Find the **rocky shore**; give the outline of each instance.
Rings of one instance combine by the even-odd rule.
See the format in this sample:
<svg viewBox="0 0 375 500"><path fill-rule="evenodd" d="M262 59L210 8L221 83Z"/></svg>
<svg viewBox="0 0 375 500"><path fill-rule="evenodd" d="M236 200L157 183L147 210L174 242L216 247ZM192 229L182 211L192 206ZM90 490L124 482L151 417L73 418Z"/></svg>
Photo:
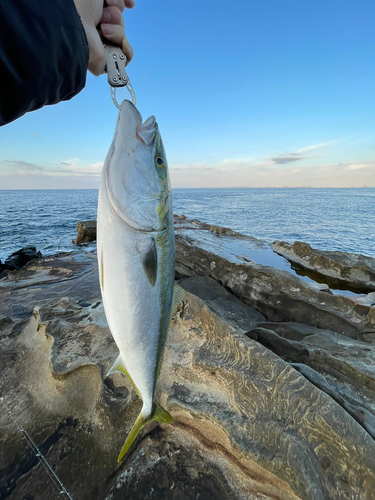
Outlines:
<svg viewBox="0 0 375 500"><path fill-rule="evenodd" d="M176 278L188 293L171 324L156 396L174 417L173 425L148 425L129 454L118 466L116 456L142 405L128 380L118 374L104 377L118 353L106 323L98 285L96 254L84 250L31 261L18 271L8 271L0 277L0 425L0 499L54 499L59 493L42 462L36 457L19 426L26 430L74 500L162 499L307 499L374 499L375 482L375 273L375 259L338 252L320 252L302 244L273 243L274 250L294 262L292 266L263 242L219 227L188 220L182 216L175 219L176 249ZM338 282L346 292L334 290Z"/></svg>
<svg viewBox="0 0 375 500"><path fill-rule="evenodd" d="M296 242L292 245L286 242L280 241L275 241L271 246L273 250L304 270L308 274L314 278L325 282L343 289L347 288L359 293L370 293L375 291L375 259L361 255L336 251L321 251L316 249L312 249L307 243L300 242Z"/></svg>

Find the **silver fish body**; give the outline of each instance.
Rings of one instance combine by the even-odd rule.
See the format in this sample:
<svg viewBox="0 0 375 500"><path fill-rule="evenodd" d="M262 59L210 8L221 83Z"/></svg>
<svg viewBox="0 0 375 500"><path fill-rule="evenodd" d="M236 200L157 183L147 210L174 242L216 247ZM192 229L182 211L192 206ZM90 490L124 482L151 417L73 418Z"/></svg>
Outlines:
<svg viewBox="0 0 375 500"><path fill-rule="evenodd" d="M143 402L142 410L120 454L119 461L124 455L143 426L150 420L171 421L171 415L153 401L156 383L161 364L165 341L171 314L174 289L174 268L175 254L172 201L166 155L155 118L151 117L143 123L139 112L131 102L125 100L121 106L113 140L103 168L99 192L97 226L97 251L102 298L109 327L120 353L110 372L119 371L127 374Z"/></svg>

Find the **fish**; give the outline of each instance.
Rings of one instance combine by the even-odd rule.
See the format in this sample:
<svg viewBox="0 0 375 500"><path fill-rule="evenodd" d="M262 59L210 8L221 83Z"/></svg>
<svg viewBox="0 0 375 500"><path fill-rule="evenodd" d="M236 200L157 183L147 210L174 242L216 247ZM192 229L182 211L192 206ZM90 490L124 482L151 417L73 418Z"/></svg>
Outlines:
<svg viewBox="0 0 375 500"><path fill-rule="evenodd" d="M126 375L144 404L118 456L118 463L127 452L144 426L152 420L170 424L173 420L169 412L154 401L154 393L161 365L169 323L183 298L185 291L174 281L175 249L173 218L173 204L166 155L156 118L151 116L143 122L140 112L130 101L124 100L119 111L114 136L102 170L98 201L97 226L97 253L100 285L105 313L109 328L119 351L119 355L106 376L117 371Z"/></svg>

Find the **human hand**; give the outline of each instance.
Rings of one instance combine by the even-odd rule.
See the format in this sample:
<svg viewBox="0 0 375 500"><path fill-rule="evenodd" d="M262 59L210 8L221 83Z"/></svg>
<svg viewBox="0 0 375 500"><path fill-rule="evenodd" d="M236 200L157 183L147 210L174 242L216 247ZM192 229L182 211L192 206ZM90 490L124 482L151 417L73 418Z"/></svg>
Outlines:
<svg viewBox="0 0 375 500"><path fill-rule="evenodd" d="M127 39L124 29L124 21L122 13L126 8L133 8L135 4L134 0L106 0L107 6L103 8L103 0L74 0L75 5L82 22L85 31L89 49L89 57L88 70L96 76L102 75L105 65L105 51L97 27L100 22L101 24L100 31L103 36L115 44L119 45L127 58L127 63L129 63L133 57L134 53L132 48Z"/></svg>

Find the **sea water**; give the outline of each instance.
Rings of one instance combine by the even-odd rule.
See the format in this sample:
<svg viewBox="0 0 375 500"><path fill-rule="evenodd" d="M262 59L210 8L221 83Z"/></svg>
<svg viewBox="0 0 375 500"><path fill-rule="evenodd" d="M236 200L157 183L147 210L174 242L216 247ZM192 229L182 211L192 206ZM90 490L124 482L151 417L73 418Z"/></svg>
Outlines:
<svg viewBox="0 0 375 500"><path fill-rule="evenodd" d="M236 189L173 189L174 213L215 225L224 226L267 242L282 240L289 242L303 241L318 249L353 252L375 257L375 188L348 189L312 188L240 188ZM76 236L76 222L96 219L98 190L10 190L0 192L0 257L2 261L13 252L27 245L34 245L44 256L60 252L78 250L71 240ZM83 246L85 250L95 249L95 243Z"/></svg>

